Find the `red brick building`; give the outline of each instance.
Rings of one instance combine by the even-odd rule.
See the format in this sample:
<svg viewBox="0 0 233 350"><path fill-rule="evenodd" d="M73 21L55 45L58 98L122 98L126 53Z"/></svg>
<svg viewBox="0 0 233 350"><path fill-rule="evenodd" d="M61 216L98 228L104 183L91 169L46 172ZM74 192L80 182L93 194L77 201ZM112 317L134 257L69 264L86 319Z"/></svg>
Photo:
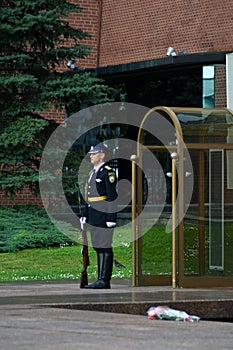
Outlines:
<svg viewBox="0 0 233 350"><path fill-rule="evenodd" d="M216 0L207 1L201 0L176 0L165 2L161 0L156 1L146 0L73 0L83 8L82 14L75 14L69 18L71 23L93 35L85 43L89 44L93 52L84 60L75 61L76 65L80 65L85 69L95 68L99 76L105 78L107 83L124 90L126 101L152 107L158 105L196 107L226 107L227 103L226 74L226 55L233 51L233 32L231 27L232 21L233 3L225 0L220 2ZM30 203L36 201L28 191L17 197L17 203ZM64 112L48 111L44 113L46 118L55 118L59 121L64 120ZM174 48L174 53L168 56L167 51L169 47ZM211 66L211 77L205 68ZM8 204L7 200L2 200L2 204ZM205 91L206 81L208 81L207 91Z"/></svg>
<svg viewBox="0 0 233 350"><path fill-rule="evenodd" d="M114 77L114 82L120 82L119 74L125 80L124 76L142 73L146 74L149 70L155 77L158 73L172 76L174 71L189 71L195 68L201 72L203 66L214 65L214 96L215 106L226 106L226 83L225 54L232 51L233 34L231 28L233 4L227 1L219 2L215 0L210 1L186 0L178 0L170 2L145 0L141 1L115 1L109 0L89 1L81 0L80 4L83 8L83 27L94 36L89 42L93 49L92 55L83 63L85 67L99 67L99 74L109 79ZM177 56L166 56L167 47L173 47Z"/></svg>
<svg viewBox="0 0 233 350"><path fill-rule="evenodd" d="M78 2L84 9L77 25L89 32L93 37L87 41L92 48L92 53L85 61L76 62L86 68L97 68L98 73L110 82L117 83L126 82L128 89L137 81L144 83L146 74L153 75L154 79L165 75L167 79L195 70L197 74L201 75L199 83L202 83L203 75L202 67L212 65L214 69L214 107L226 106L226 53L233 52L233 33L231 29L233 3L224 0L220 3L216 0L209 1L189 0L176 0L168 2L145 0L141 1L101 0L79 0ZM173 47L177 56L165 56L169 47ZM75 22L75 17L71 17L71 22ZM129 101L136 102L132 96ZM127 91L130 97L133 92ZM129 79L130 75L136 79ZM202 107L199 103L198 107Z"/></svg>

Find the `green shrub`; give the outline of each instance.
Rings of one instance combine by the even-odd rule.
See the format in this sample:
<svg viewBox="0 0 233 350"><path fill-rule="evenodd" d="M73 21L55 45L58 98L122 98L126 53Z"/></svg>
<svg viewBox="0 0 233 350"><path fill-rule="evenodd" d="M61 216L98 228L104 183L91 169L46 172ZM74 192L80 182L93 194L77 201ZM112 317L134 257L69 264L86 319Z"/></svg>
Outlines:
<svg viewBox="0 0 233 350"><path fill-rule="evenodd" d="M72 240L57 229L51 221L44 209L34 205L20 205L22 206L6 207L0 206L0 252L11 252L24 249L31 248L49 247L75 244ZM70 224L64 223L67 227L67 229L73 229Z"/></svg>

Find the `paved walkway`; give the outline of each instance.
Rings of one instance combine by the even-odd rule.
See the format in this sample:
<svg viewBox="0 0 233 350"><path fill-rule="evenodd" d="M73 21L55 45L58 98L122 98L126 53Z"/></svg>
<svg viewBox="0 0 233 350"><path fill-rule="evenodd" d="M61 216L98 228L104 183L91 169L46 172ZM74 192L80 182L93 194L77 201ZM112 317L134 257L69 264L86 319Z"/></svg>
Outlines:
<svg viewBox="0 0 233 350"><path fill-rule="evenodd" d="M113 282L111 290L100 291L79 289L79 284L72 280L71 282L46 282L0 283L0 350L22 350L47 350L100 349L105 350L114 349L126 350L137 349L201 349L233 349L233 323L227 322L217 322L202 320L197 323L188 323L176 321L153 321L148 319L145 311L147 307L162 304L177 305L190 308L211 303L217 307L216 314L218 314L218 301L229 305L228 317L233 318L232 310L233 288L223 289L173 289L169 287L131 287L127 284ZM107 310L112 312L94 311L96 310Z"/></svg>

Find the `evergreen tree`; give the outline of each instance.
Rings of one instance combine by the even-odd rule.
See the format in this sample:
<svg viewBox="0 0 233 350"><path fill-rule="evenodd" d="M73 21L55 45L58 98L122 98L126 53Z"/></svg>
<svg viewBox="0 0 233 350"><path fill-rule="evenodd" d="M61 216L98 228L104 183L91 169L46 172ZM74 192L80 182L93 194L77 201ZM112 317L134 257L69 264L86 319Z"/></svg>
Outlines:
<svg viewBox="0 0 233 350"><path fill-rule="evenodd" d="M69 24L68 17L71 13L76 13L77 19L82 9L77 5L65 0L11 0L2 0L0 4L0 116L0 161L1 165L0 182L0 187L11 193L23 188L23 184L27 184L33 189L37 188L39 161L43 146L57 123L47 121L39 113L52 108L61 109L65 107L69 115L84 107L108 101L109 88L93 74L83 71L71 70L61 71L61 67L65 66L69 59L86 58L91 51L90 47L83 44L82 40L88 38L89 34L79 29L73 27Z"/></svg>

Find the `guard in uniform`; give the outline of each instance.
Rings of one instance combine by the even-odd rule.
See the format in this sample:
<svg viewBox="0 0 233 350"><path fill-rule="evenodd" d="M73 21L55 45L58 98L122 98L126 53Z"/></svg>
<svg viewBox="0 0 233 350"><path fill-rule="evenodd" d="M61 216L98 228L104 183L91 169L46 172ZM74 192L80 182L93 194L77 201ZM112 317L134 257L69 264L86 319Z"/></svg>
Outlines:
<svg viewBox="0 0 233 350"><path fill-rule="evenodd" d="M85 188L85 208L80 219L81 225L87 222L91 235L92 245L97 254L98 272L98 280L84 288L99 289L111 289L110 282L112 274L113 260L113 254L112 243L114 227L116 226L116 203L117 193L116 188L117 180L115 172L112 168L105 164L105 157L107 152L107 148L98 146L92 146L89 152L91 162L94 166L88 177Z"/></svg>

